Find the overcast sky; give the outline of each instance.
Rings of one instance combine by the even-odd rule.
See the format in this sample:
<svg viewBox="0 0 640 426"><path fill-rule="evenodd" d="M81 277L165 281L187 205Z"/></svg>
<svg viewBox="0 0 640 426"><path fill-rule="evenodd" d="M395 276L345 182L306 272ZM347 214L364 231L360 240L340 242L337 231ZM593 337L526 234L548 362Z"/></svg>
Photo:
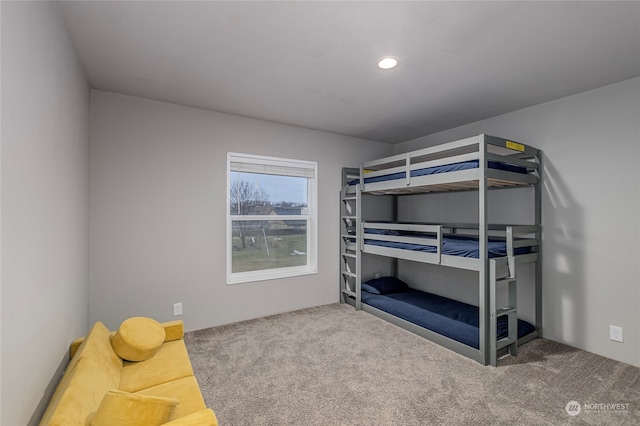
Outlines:
<svg viewBox="0 0 640 426"><path fill-rule="evenodd" d="M247 181L253 183L256 187L263 188L266 193L269 197L269 201L276 203L282 202L307 203L307 179L305 178L262 174L238 172L233 172L231 178Z"/></svg>

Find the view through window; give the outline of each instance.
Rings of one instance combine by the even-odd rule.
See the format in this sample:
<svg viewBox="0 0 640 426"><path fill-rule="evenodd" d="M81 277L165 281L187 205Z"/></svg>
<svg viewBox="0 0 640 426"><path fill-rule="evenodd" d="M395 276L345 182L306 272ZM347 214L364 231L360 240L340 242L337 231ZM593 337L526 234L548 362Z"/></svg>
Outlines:
<svg viewBox="0 0 640 426"><path fill-rule="evenodd" d="M227 283L236 283L294 276L316 272L316 182L317 164L313 162L240 154L228 153L227 248Z"/></svg>

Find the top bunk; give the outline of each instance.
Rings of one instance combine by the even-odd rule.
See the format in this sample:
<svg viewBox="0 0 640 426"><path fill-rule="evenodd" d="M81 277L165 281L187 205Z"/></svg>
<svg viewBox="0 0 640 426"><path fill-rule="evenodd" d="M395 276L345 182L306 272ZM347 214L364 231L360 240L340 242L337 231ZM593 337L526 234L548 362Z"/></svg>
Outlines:
<svg viewBox="0 0 640 426"><path fill-rule="evenodd" d="M385 194L403 194L476 190L483 186L485 177L487 189L534 186L540 183L540 151L530 146L510 140L483 134L461 140L366 162L361 165L359 175L350 180L344 189L347 194L355 194L357 185L363 183L360 187L362 192L378 195Z"/></svg>

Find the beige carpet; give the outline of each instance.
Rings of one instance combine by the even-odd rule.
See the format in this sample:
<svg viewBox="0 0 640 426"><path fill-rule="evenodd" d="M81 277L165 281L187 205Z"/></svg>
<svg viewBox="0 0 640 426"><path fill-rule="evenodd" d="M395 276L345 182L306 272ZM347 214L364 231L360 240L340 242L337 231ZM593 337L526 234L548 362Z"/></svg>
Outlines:
<svg viewBox="0 0 640 426"><path fill-rule="evenodd" d="M640 369L544 339L537 339L521 347L518 358L508 357L501 359L497 368L481 365L424 339L347 305L333 304L244 322L186 333L185 339L197 378L208 406L214 409L222 426L293 425L493 425L497 424L530 425L584 424L591 425L640 425ZM571 417L565 408L571 400L579 403L570 405Z"/></svg>

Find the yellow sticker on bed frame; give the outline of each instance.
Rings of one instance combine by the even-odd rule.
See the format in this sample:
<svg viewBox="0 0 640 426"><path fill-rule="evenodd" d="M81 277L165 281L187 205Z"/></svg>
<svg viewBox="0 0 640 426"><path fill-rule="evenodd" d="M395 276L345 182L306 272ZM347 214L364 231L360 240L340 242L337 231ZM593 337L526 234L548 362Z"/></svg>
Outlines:
<svg viewBox="0 0 640 426"><path fill-rule="evenodd" d="M506 141L506 147L510 149L516 150L522 152L526 151L525 150L525 146L522 144L510 141Z"/></svg>

